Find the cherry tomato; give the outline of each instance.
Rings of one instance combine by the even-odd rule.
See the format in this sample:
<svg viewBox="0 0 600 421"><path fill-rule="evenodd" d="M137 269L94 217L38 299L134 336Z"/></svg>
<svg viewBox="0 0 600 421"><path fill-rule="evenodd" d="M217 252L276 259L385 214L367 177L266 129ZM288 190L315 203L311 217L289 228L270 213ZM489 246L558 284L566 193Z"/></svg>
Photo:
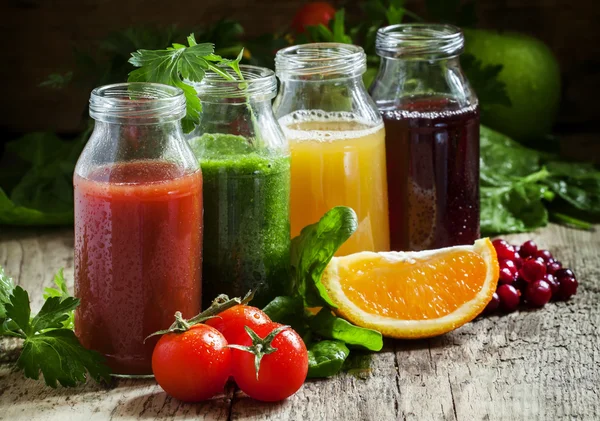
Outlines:
<svg viewBox="0 0 600 421"><path fill-rule="evenodd" d="M262 401L277 401L282 400L290 396L300 389L306 378L308 369L308 355L306 347L301 337L292 328L286 327L275 336L271 343L271 347L276 349L271 353L265 354L260 361L258 376L255 367L255 354L239 349L232 349L232 371L234 379L241 390L252 398ZM254 331L260 338L264 339L277 328L284 327L280 324L274 322L258 326ZM235 339L234 343L248 347L253 346L253 340L247 332ZM260 348L264 350L269 348L263 343Z"/></svg>
<svg viewBox="0 0 600 421"><path fill-rule="evenodd" d="M299 9L293 18L291 26L296 33L303 33L306 29L307 26L314 26L321 24L327 26L330 20L333 19L336 12L332 5L326 2L312 2L306 4Z"/></svg>
<svg viewBox="0 0 600 421"><path fill-rule="evenodd" d="M234 343L234 339L242 335L248 336L243 326L248 326L255 331L257 327L264 324L270 323L271 319L261 310L255 307L244 305L236 305L219 314L218 316L208 320L204 323L220 331L229 343Z"/></svg>
<svg viewBox="0 0 600 421"><path fill-rule="evenodd" d="M228 343L222 334L212 327L203 324L199 324L182 333L169 333L162 336L155 347L152 356L152 367L156 380L166 393L182 401L195 402L208 399L223 391L225 384L231 373L231 349L227 347Z"/></svg>

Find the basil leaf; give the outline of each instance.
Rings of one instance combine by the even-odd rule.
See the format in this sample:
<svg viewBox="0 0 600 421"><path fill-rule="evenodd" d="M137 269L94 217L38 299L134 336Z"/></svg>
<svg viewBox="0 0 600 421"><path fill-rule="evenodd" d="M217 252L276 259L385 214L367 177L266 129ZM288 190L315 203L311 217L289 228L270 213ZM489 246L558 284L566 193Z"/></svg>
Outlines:
<svg viewBox="0 0 600 421"><path fill-rule="evenodd" d="M339 372L342 368L344 363L350 352L343 342L334 340L325 340L313 344L309 346L308 351L309 368L307 378L320 378L333 376Z"/></svg>
<svg viewBox="0 0 600 421"><path fill-rule="evenodd" d="M336 307L329 297L321 281L321 275L337 250L356 230L358 225L356 214L351 208L341 206L333 208L324 215L319 222L305 227L298 236L293 239L291 245L292 288L293 292L304 300L305 307L320 307L325 306Z"/></svg>
<svg viewBox="0 0 600 421"><path fill-rule="evenodd" d="M310 327L313 332L325 338L340 340L347 344L373 351L380 351L383 346L383 339L380 332L374 330L356 326L344 319L334 316L329 309L323 307L315 317L310 320Z"/></svg>

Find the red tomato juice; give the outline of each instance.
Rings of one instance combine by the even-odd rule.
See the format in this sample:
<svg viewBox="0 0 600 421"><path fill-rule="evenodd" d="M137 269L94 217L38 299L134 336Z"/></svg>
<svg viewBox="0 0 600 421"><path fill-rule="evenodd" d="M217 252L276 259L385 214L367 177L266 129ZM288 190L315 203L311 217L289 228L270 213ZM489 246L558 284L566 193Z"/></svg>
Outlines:
<svg viewBox="0 0 600 421"><path fill-rule="evenodd" d="M144 345L144 339L155 331L168 328L174 320L174 313L180 310L186 319L199 313L201 300L202 202L202 176L200 170L190 174L171 163L158 161L135 161L100 168L85 178L76 175L74 179L75 203L75 294L82 301L75 314L75 332L84 347L103 353L114 373L125 374L151 374L151 354L158 338L150 338Z"/></svg>

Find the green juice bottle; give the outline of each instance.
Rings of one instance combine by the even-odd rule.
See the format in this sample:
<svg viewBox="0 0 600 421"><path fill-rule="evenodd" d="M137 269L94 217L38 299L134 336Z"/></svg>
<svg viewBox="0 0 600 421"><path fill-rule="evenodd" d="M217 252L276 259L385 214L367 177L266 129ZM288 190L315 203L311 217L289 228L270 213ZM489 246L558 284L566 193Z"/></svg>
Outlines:
<svg viewBox="0 0 600 421"><path fill-rule="evenodd" d="M199 160L203 176L204 230L202 302L205 309L217 295L243 296L250 290L256 291L252 305L262 306L276 296L287 293L290 281L290 210L289 206L290 182L290 157L286 140L272 112L271 100L276 94L277 85L274 73L266 68L241 65L244 83L228 81L215 74L208 73L203 81L196 87L203 106L200 124L188 141Z"/></svg>

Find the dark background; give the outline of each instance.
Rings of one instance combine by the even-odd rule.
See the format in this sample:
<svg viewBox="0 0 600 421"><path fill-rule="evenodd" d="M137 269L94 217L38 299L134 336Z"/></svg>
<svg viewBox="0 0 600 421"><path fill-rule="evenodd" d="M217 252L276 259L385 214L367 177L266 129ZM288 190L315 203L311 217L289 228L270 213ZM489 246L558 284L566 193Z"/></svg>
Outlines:
<svg viewBox="0 0 600 421"><path fill-rule="evenodd" d="M90 91L75 87L59 90L37 87L49 73L63 73L75 68L73 45L94 45L112 31L141 24L178 25L182 27L194 27L223 18L239 20L249 36L280 30L288 26L294 13L306 1L298 0L185 0L1 0L0 5L0 39L3 43L0 73L3 84L0 114L0 129L5 137L33 130L49 130L68 134L78 130ZM563 84L563 98L556 131L565 134L578 134L578 138L595 141L600 113L600 9L597 1L555 0L478 0L477 5L478 27L517 31L536 36L550 46L561 64ZM332 1L333 5L346 7L348 14L359 13L359 1ZM424 16L424 1L407 1L407 8Z"/></svg>

